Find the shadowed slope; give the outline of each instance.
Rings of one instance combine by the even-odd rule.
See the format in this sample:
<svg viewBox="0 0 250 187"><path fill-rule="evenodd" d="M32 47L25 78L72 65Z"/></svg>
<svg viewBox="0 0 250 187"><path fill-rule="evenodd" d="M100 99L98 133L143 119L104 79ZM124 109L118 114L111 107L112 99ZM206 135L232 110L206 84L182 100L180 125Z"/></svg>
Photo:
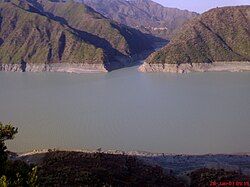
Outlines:
<svg viewBox="0 0 250 187"><path fill-rule="evenodd" d="M131 56L137 55L146 51L153 51L154 42L157 41L166 42L166 41L150 35L144 34L139 31L129 27L117 23L106 18L100 14L96 12L91 8L83 4L72 1L65 1L67 2L59 1L37 0L28 0L42 12L51 18L69 26L82 36L83 38L87 38L92 44L98 47L103 49L109 58L108 69L114 69L122 67L127 66Z"/></svg>
<svg viewBox="0 0 250 187"><path fill-rule="evenodd" d="M70 185L77 186L85 185L90 186L155 186L178 187L186 186L174 176L165 174L163 169L161 167L148 165L134 156L118 155L114 155L98 153L65 152L52 152L46 154L39 171L39 183L43 186L66 186Z"/></svg>
<svg viewBox="0 0 250 187"><path fill-rule="evenodd" d="M23 0L19 1L18 0L0 1L1 10L0 15L1 30L0 37L0 64L20 64L22 59L22 64L26 63L33 64L71 63L86 64L103 64L108 71L119 68L133 65L132 57L141 53L152 51L155 37L146 35L134 29L113 22L96 12L91 8L80 3L76 3L72 1L66 2L59 1L53 2L49 1ZM1 67L4 70L11 68Z"/></svg>

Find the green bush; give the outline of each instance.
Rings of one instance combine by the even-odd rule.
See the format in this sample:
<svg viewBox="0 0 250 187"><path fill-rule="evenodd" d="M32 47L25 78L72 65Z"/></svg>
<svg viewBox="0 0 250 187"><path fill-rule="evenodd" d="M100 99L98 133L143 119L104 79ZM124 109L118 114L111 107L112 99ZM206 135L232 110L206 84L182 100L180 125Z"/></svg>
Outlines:
<svg viewBox="0 0 250 187"><path fill-rule="evenodd" d="M3 125L0 121L0 187L15 186L28 186L33 187L37 186L37 167L35 167L31 166L24 162L19 160L14 161L8 160L8 157L7 148L5 145L5 141L13 139L15 135L18 131L18 129L14 127L10 124L6 125Z"/></svg>

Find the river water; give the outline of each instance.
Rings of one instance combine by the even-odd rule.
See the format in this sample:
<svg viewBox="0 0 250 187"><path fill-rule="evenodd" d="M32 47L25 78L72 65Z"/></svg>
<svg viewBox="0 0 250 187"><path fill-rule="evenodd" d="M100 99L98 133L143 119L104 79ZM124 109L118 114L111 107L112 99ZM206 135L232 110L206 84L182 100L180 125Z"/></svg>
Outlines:
<svg viewBox="0 0 250 187"><path fill-rule="evenodd" d="M37 73L22 73L0 72L0 122L10 122L19 128L19 132L15 139L7 143L9 150L21 152L47 148L74 149L91 149L102 148L106 150L110 149L129 150L140 150L154 152L198 154L213 153L237 153L250 151L250 73L194 73L181 75L162 73L143 73L137 72L136 66L107 73L99 74Z"/></svg>

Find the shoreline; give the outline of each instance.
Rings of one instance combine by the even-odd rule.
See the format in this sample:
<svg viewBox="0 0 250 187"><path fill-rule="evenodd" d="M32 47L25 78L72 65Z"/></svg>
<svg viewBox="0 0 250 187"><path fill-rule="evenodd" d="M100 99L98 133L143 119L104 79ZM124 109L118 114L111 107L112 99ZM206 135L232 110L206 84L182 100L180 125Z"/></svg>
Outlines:
<svg viewBox="0 0 250 187"><path fill-rule="evenodd" d="M34 64L36 63L14 64L1 64L0 62L0 71L7 72L32 72L36 73L41 72L53 72L74 73L78 74L85 73L106 73L110 72L114 70L122 69L127 67L136 66L138 61L141 61L146 59L149 55L165 45L166 45L166 42L162 42L158 43L156 42L154 45L153 49L142 51L141 53L130 56L125 57L123 56L116 56L113 60L109 62L105 65L105 63L94 64L82 63L52 63L48 64L42 63Z"/></svg>
<svg viewBox="0 0 250 187"><path fill-rule="evenodd" d="M78 64L74 63L74 64L67 63L63 63L45 64L27 64L29 63L25 64L25 67L21 67L23 66L19 64L0 64L0 71L7 72L55 72L74 73L78 74L83 73L106 73L108 72L106 68L105 68L103 64Z"/></svg>
<svg viewBox="0 0 250 187"><path fill-rule="evenodd" d="M145 62L138 68L138 71L146 73L147 72L155 72L174 73L180 73L178 74L197 72L239 72L250 71L250 63L249 61L246 61L242 62L214 62L210 64L204 63L183 64L177 65L179 64L149 64Z"/></svg>

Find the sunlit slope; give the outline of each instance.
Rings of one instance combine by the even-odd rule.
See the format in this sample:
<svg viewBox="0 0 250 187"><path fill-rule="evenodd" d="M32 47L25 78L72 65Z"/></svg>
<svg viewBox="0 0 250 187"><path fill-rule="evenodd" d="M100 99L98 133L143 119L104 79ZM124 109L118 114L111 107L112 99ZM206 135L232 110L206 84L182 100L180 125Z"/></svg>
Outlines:
<svg viewBox="0 0 250 187"><path fill-rule="evenodd" d="M103 39L103 43L106 42L109 44L104 47L110 49L109 54L110 53L115 52L111 50L112 48L122 55L130 56L131 55L143 52L143 51L152 49L153 37L144 34L139 31L129 27L117 23L105 17L97 12L93 9L89 7L84 4L72 1L60 2L53 2L46 0L38 0L37 4L41 6L44 12L49 13L59 18L61 22L66 22L70 26L80 31L84 31L90 33Z"/></svg>
<svg viewBox="0 0 250 187"><path fill-rule="evenodd" d="M71 28L47 17L27 2L25 1L12 1L8 2L0 2L0 21L1 25L0 30L0 61L4 64L20 63L20 59L24 59L28 63L65 63L63 62L72 63L104 63L105 59L105 55L103 50L91 44L83 38Z"/></svg>
<svg viewBox="0 0 250 187"><path fill-rule="evenodd" d="M146 61L149 64L163 64L206 63L219 62L242 61L250 61L250 6L240 6L236 7L226 7L213 9L192 20L185 24L178 34L173 39L168 45L159 51L152 54Z"/></svg>

